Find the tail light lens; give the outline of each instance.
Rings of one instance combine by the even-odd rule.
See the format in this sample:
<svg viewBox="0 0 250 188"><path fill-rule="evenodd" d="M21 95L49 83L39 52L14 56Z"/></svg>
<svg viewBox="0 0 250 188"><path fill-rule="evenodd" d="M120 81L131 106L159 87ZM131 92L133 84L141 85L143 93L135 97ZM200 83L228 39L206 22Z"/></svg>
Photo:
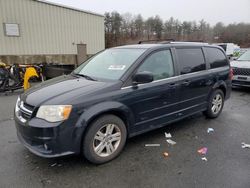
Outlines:
<svg viewBox="0 0 250 188"><path fill-rule="evenodd" d="M229 76L230 80L233 80L233 76L234 76L233 72L233 68L231 67L230 66L230 71Z"/></svg>

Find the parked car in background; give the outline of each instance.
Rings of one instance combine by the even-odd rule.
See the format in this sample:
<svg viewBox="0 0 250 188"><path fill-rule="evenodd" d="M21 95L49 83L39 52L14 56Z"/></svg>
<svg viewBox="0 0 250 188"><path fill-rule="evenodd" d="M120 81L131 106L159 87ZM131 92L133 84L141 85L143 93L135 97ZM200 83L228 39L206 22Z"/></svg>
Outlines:
<svg viewBox="0 0 250 188"><path fill-rule="evenodd" d="M100 164L112 160L120 154L128 138L166 125L196 113L202 112L209 118L217 118L223 109L224 101L230 97L232 73L225 53L221 47L202 43L168 42L164 44L144 44L124 46L112 48L99 53L81 65L69 75L61 76L35 86L20 96L17 101L15 109L15 119L18 138L31 152L43 157L55 157L81 153L92 163Z"/></svg>
<svg viewBox="0 0 250 188"><path fill-rule="evenodd" d="M237 60L233 61L230 63L233 70L233 77L232 84L233 86L237 86L250 87L250 49L247 50L247 51L240 56Z"/></svg>

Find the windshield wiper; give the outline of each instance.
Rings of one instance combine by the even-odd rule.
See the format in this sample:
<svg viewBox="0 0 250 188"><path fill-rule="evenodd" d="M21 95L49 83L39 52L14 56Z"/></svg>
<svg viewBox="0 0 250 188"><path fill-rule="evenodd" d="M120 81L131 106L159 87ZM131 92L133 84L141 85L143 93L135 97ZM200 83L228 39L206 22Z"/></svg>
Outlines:
<svg viewBox="0 0 250 188"><path fill-rule="evenodd" d="M98 81L97 80L87 75L77 73L73 73L73 75L74 75L86 78L86 79L94 81Z"/></svg>

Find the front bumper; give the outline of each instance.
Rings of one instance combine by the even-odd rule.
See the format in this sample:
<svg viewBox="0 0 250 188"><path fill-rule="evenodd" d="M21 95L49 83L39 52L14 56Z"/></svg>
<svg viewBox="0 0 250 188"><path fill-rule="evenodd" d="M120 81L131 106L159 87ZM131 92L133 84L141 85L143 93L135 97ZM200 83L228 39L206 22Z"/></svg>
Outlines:
<svg viewBox="0 0 250 188"><path fill-rule="evenodd" d="M81 130L73 126L73 120L68 120L62 123L58 123L51 128L51 124L45 121L37 118L34 118L27 122L23 123L17 118L15 118L15 123L17 131L17 135L20 142L33 153L36 155L47 158L51 158L80 153L81 141ZM50 124L50 128L44 128L49 126L45 124ZM41 127L42 124L45 127Z"/></svg>
<svg viewBox="0 0 250 188"><path fill-rule="evenodd" d="M250 87L250 76L240 75L236 75L238 76L234 76L232 81L232 85L234 86L249 87Z"/></svg>

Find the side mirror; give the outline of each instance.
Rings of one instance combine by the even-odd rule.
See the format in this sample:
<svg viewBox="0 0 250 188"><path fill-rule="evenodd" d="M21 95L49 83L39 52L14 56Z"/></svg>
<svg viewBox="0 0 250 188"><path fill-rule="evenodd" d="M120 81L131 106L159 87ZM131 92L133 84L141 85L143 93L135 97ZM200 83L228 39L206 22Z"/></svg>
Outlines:
<svg viewBox="0 0 250 188"><path fill-rule="evenodd" d="M135 74L133 78L133 85L141 84L146 83L152 82L154 80L153 75L151 72L143 71L145 72L140 72Z"/></svg>

